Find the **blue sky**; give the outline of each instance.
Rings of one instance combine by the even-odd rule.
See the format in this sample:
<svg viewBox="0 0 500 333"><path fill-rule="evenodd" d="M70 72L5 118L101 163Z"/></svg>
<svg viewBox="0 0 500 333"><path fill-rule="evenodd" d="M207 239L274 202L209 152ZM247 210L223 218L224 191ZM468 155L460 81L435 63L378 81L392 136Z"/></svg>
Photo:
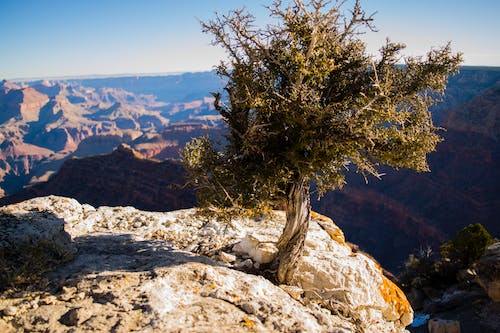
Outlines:
<svg viewBox="0 0 500 333"><path fill-rule="evenodd" d="M0 79L134 73L156 73L211 70L224 55L223 50L210 45L211 36L202 34L198 19L206 20L213 17L214 11L226 12L230 9L244 6L258 17L260 22L267 22L267 13L263 6L271 1L256 0L43 0L0 0ZM370 13L376 11L375 22L379 32L365 35L370 52L376 52L386 38L408 44L407 53L413 55L424 54L430 47L442 45L451 40L453 49L464 52L465 65L500 66L500 21L497 16L500 12L500 0L362 0L363 7Z"/></svg>

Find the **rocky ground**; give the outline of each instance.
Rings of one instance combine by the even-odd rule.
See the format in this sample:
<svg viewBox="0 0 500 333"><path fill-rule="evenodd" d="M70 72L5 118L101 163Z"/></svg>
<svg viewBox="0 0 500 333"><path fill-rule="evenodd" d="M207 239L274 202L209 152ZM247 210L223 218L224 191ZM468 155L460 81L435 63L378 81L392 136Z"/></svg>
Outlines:
<svg viewBox="0 0 500 333"><path fill-rule="evenodd" d="M487 248L484 255L475 262L470 268L461 271L457 274L458 282L440 290L427 286L420 289L413 289L408 295L413 307L417 311L416 319L425 315L431 322L420 326L409 328L412 333L442 332L493 333L500 332L500 242L496 242ZM432 329L432 321L436 322L433 326L440 326L440 329Z"/></svg>
<svg viewBox="0 0 500 333"><path fill-rule="evenodd" d="M51 196L0 208L0 253L4 264L23 264L5 254L46 249L35 244L51 244L48 255L53 255L50 260L35 253L39 263L24 263L30 273L35 274L35 268L48 273L21 288L5 288L0 295L0 332L78 332L91 331L114 332L222 332L403 332L413 319L413 312L402 291L383 275L381 267L366 255L353 252L345 242L342 231L328 218L314 214L299 271L290 285L277 285L258 274L260 265L272 259L276 249L274 245L283 227L284 217L280 211L261 219L246 217L225 221L201 217L192 209L163 213L143 212L130 207L95 207L79 204L76 200ZM18 273L15 268L2 275L4 280Z"/></svg>

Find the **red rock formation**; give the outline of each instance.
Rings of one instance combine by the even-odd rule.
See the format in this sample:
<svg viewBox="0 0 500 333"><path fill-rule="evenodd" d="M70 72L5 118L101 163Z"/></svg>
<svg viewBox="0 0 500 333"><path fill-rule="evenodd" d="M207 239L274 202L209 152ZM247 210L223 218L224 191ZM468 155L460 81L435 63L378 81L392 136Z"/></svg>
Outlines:
<svg viewBox="0 0 500 333"><path fill-rule="evenodd" d="M0 94L0 124L12 118L17 118L18 120L26 122L37 121L39 116L40 108L48 102L49 98L45 95L38 92L34 89L30 87L15 89L16 85L4 85L4 94Z"/></svg>
<svg viewBox="0 0 500 333"><path fill-rule="evenodd" d="M468 103L446 114L443 119L442 126L448 129L462 132L477 133L496 139L500 139L500 86L497 86L476 97Z"/></svg>
<svg viewBox="0 0 500 333"><path fill-rule="evenodd" d="M0 205L16 202L29 198L53 194L75 198L82 203L88 203L94 206L133 206L140 209L154 211L166 211L192 207L195 203L194 191L181 187L184 183L183 169L179 163L171 161L158 161L146 159L128 146L120 145L112 154L81 158L73 158L64 162L58 173L46 182L28 188L16 195L0 199Z"/></svg>
<svg viewBox="0 0 500 333"><path fill-rule="evenodd" d="M111 135L122 137L121 142L129 142L145 133L160 131L168 124L169 120L160 115L160 111L153 108L164 104L156 102L154 96L138 95L118 89L110 88L93 89L61 82L39 82L30 87L22 87L7 81L1 81L0 86L0 143L5 147L0 149L0 158L4 157L0 166L0 175L4 176L0 182L1 194L9 194L17 192L21 187L29 182L31 173L34 179L43 178L47 172L56 171L62 161L46 161L55 157L64 158L71 155L83 140L95 136L102 136L109 139ZM104 146L100 140L94 141L85 142L85 148L78 153L97 151L102 152ZM147 152L147 146L143 150L151 156L161 153L166 146L164 145L155 152ZM115 145L104 152L109 152L117 145L116 140L112 139ZM7 145L20 146L6 151ZM96 143L98 147L90 148L92 142ZM11 181L10 185L3 184L7 179ZM14 152L22 149L23 153ZM50 167L57 167L51 171Z"/></svg>

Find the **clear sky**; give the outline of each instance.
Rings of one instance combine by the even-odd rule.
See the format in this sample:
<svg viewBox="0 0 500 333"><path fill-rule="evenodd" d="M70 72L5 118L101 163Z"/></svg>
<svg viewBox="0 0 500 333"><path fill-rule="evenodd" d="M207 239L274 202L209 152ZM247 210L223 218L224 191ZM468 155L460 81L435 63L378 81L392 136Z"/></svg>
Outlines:
<svg viewBox="0 0 500 333"><path fill-rule="evenodd" d="M258 17L261 22L266 22L267 12L262 6L272 1L258 0L20 0L0 0L0 79L69 76L102 74L155 73L210 70L225 55L221 49L210 45L211 37L202 33L197 19L206 20L213 17L214 11L225 12L230 9L244 6ZM430 47L442 45L451 40L453 49L463 51L466 65L500 66L500 0L362 0L363 7L370 13L376 11L375 22L379 32L365 35L371 52L375 52L388 36L394 41L407 43L409 55L424 54Z"/></svg>

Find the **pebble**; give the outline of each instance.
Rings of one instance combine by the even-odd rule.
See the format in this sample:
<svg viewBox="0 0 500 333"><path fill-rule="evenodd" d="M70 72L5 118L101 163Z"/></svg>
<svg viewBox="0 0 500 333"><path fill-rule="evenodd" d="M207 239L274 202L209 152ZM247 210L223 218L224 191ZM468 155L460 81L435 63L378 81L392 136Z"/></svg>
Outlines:
<svg viewBox="0 0 500 333"><path fill-rule="evenodd" d="M189 252L196 252L198 250L199 246L198 244L192 244L187 246L182 250Z"/></svg>
<svg viewBox="0 0 500 333"><path fill-rule="evenodd" d="M36 300L34 300L29 303L30 307L32 310L36 310L39 306L38 301Z"/></svg>
<svg viewBox="0 0 500 333"><path fill-rule="evenodd" d="M304 292L304 290L299 287L295 286L287 285L279 285L280 288L286 292L293 298L296 300L299 300L303 294Z"/></svg>
<svg viewBox="0 0 500 333"><path fill-rule="evenodd" d="M73 308L66 312L58 321L67 326L76 326L78 323L78 310L77 308Z"/></svg>
<svg viewBox="0 0 500 333"><path fill-rule="evenodd" d="M255 304L247 302L243 303L240 306L241 309L248 314L256 314L258 311L258 306L255 305Z"/></svg>
<svg viewBox="0 0 500 333"><path fill-rule="evenodd" d="M59 322L67 326L75 326L79 324L87 319L91 316L90 312L83 308L72 308L63 315L59 320Z"/></svg>
<svg viewBox="0 0 500 333"><path fill-rule="evenodd" d="M17 312L17 308L9 305L3 309L3 314L7 316L15 316Z"/></svg>
<svg viewBox="0 0 500 333"><path fill-rule="evenodd" d="M71 287L63 286L62 289L62 293L68 294L76 292L77 288L75 287Z"/></svg>
<svg viewBox="0 0 500 333"><path fill-rule="evenodd" d="M51 305L56 303L57 301L57 297L50 295L40 301L41 305Z"/></svg>
<svg viewBox="0 0 500 333"><path fill-rule="evenodd" d="M76 300L82 300L84 299L86 295L85 292L82 292L78 293L75 297Z"/></svg>
<svg viewBox="0 0 500 333"><path fill-rule="evenodd" d="M221 261L225 262L226 263L231 263L236 261L236 256L232 254L231 254L221 251L219 255Z"/></svg>
<svg viewBox="0 0 500 333"><path fill-rule="evenodd" d="M63 286L62 289L62 293L58 298L63 301L68 301L73 298L74 298L74 293L76 292L76 288L74 287L67 287Z"/></svg>
<svg viewBox="0 0 500 333"><path fill-rule="evenodd" d="M235 265L235 267L242 269L249 269L253 267L253 261L250 259L246 259L246 260L238 262Z"/></svg>

